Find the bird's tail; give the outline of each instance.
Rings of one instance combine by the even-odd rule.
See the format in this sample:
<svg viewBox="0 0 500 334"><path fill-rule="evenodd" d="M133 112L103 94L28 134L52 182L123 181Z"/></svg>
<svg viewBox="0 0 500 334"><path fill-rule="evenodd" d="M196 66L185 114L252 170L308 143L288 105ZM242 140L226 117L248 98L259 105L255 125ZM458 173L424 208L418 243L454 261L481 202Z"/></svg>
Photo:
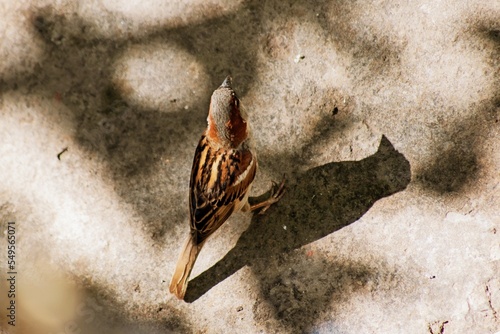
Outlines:
<svg viewBox="0 0 500 334"><path fill-rule="evenodd" d="M183 300L187 287L187 282L195 262L203 244L196 244L195 238L190 234L187 239L179 257L172 279L170 283L170 292L175 295L179 299Z"/></svg>

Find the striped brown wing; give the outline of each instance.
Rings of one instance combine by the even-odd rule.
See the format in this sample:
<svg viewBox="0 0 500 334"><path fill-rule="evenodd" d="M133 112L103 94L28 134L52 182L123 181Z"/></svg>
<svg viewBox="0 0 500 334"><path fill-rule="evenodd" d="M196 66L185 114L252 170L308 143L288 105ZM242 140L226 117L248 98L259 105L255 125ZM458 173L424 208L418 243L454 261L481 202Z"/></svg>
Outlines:
<svg viewBox="0 0 500 334"><path fill-rule="evenodd" d="M202 242L223 224L233 212L237 203L243 199L255 176L256 170L256 160L249 149L240 149L242 150L217 148L212 147L204 135L200 141L196 150L192 170L190 186L190 208L192 233L196 233L198 244Z"/></svg>

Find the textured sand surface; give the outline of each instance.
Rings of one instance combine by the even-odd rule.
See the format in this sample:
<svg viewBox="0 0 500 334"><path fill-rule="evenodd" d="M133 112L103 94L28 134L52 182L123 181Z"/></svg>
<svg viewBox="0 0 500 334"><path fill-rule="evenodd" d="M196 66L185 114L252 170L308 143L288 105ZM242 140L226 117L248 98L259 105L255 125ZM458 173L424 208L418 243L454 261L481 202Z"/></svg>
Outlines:
<svg viewBox="0 0 500 334"><path fill-rule="evenodd" d="M500 328L500 2L496 1L216 1L25 1L6 0L0 3L0 233L0 307L7 307L7 241L9 220L16 225L16 327L9 326L2 310L0 329L7 333L349 333L496 333ZM264 215L235 214L208 243L197 260L184 303L168 294L168 283L188 228L187 190L194 149L205 127L210 94L231 73L235 87L247 109L260 166L251 195L260 196L287 173L287 195Z"/></svg>

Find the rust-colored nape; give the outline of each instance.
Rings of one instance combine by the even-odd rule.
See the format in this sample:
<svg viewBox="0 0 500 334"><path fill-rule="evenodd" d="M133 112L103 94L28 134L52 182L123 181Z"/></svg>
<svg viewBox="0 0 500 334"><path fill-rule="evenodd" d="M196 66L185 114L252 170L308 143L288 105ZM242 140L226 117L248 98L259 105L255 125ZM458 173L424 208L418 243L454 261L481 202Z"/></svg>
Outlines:
<svg viewBox="0 0 500 334"><path fill-rule="evenodd" d="M241 115L238 103L235 103L233 107L230 115L230 119L226 123L225 125L227 129L232 146L235 147L239 146L247 137L247 126L246 122Z"/></svg>

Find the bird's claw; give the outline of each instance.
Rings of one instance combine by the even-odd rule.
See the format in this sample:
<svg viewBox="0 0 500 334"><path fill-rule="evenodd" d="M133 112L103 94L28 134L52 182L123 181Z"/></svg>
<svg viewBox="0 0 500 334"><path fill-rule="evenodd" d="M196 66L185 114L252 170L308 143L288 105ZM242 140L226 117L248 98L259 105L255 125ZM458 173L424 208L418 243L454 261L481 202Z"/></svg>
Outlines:
<svg viewBox="0 0 500 334"><path fill-rule="evenodd" d="M285 192L285 186L286 176L284 175L282 180L279 186L279 188L276 182L272 181L272 186L270 190L270 197L264 202L265 206L260 210L259 214L262 214L269 209L271 205L279 201L283 196ZM278 187L277 191L276 187Z"/></svg>

